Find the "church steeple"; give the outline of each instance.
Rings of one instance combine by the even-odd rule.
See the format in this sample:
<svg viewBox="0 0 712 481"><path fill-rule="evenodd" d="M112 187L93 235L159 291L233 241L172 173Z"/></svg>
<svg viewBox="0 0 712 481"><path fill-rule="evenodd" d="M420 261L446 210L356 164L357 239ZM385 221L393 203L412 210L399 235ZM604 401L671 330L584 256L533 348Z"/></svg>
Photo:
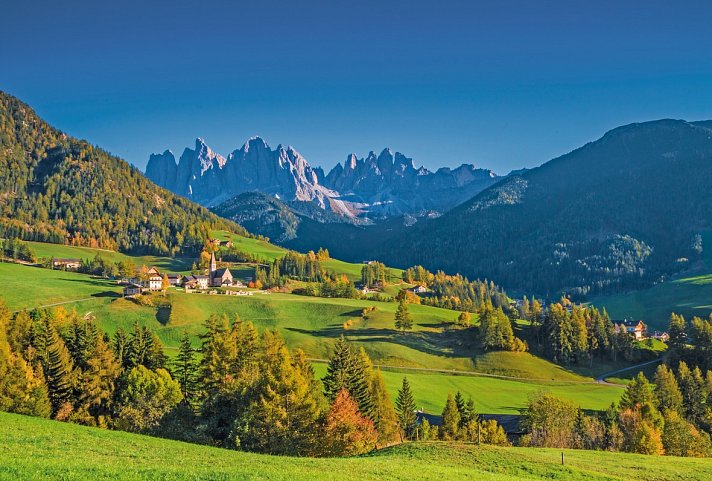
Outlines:
<svg viewBox="0 0 712 481"><path fill-rule="evenodd" d="M212 279L217 269L216 261L215 256L213 251L211 255L209 274L210 279Z"/></svg>

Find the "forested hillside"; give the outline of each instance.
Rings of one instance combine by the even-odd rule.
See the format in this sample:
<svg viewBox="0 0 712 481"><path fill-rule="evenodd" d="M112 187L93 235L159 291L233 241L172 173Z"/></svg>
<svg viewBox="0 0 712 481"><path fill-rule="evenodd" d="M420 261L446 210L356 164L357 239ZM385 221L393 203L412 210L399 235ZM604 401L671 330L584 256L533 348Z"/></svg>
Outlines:
<svg viewBox="0 0 712 481"><path fill-rule="evenodd" d="M32 109L12 96L0 92L0 237L20 237L26 239L120 250L125 252L170 255L196 252L213 229L224 229L245 234L244 230L235 223L219 218L200 206L156 186L126 162L84 141L73 138L52 127L39 118Z"/></svg>
<svg viewBox="0 0 712 481"><path fill-rule="evenodd" d="M578 297L595 292L612 292L650 285L691 266L700 259L703 249L701 233L712 227L712 131L708 123L662 120L617 128L598 140L535 169L506 178L440 218L418 223L398 239L380 247L381 259L393 265L421 264L429 268L462 273L471 277L488 277L508 289L553 296L562 289Z"/></svg>

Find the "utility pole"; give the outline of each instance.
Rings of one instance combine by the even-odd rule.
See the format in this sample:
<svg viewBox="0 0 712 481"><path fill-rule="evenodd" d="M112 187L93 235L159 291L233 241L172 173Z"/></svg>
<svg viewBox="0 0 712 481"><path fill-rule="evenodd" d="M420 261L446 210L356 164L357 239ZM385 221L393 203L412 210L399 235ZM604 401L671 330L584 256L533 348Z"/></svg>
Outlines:
<svg viewBox="0 0 712 481"><path fill-rule="evenodd" d="M564 465L564 453L562 450L561 455L561 464Z"/></svg>

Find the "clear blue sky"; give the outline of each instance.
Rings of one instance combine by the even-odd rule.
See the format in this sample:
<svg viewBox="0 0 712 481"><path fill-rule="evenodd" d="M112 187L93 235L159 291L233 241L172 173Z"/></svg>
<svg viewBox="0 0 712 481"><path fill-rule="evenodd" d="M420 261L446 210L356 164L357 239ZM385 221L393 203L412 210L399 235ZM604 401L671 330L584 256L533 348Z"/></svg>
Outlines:
<svg viewBox="0 0 712 481"><path fill-rule="evenodd" d="M389 145L429 168L471 162L504 173L514 168L537 165L585 143L622 124L666 117L692 119L712 119L712 1L507 1L316 1L182 2L82 1L50 2L27 0L5 2L0 10L0 89L22 98L56 127L106 148L143 168L149 154L169 148L179 153L199 136L225 156L252 135L261 135L272 145L291 144L313 164L329 168L352 152L362 155Z"/></svg>

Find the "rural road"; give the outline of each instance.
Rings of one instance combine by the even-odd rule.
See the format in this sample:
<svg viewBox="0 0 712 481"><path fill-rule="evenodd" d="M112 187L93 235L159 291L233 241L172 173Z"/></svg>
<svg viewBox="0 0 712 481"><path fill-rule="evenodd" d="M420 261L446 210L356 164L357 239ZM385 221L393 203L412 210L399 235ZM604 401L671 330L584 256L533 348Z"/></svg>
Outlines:
<svg viewBox="0 0 712 481"><path fill-rule="evenodd" d="M612 384L605 381L605 379L614 375L617 374L649 365L661 362L663 359L662 357L656 359L639 364L620 369L606 373L602 374L596 378L596 382L600 384Z"/></svg>

